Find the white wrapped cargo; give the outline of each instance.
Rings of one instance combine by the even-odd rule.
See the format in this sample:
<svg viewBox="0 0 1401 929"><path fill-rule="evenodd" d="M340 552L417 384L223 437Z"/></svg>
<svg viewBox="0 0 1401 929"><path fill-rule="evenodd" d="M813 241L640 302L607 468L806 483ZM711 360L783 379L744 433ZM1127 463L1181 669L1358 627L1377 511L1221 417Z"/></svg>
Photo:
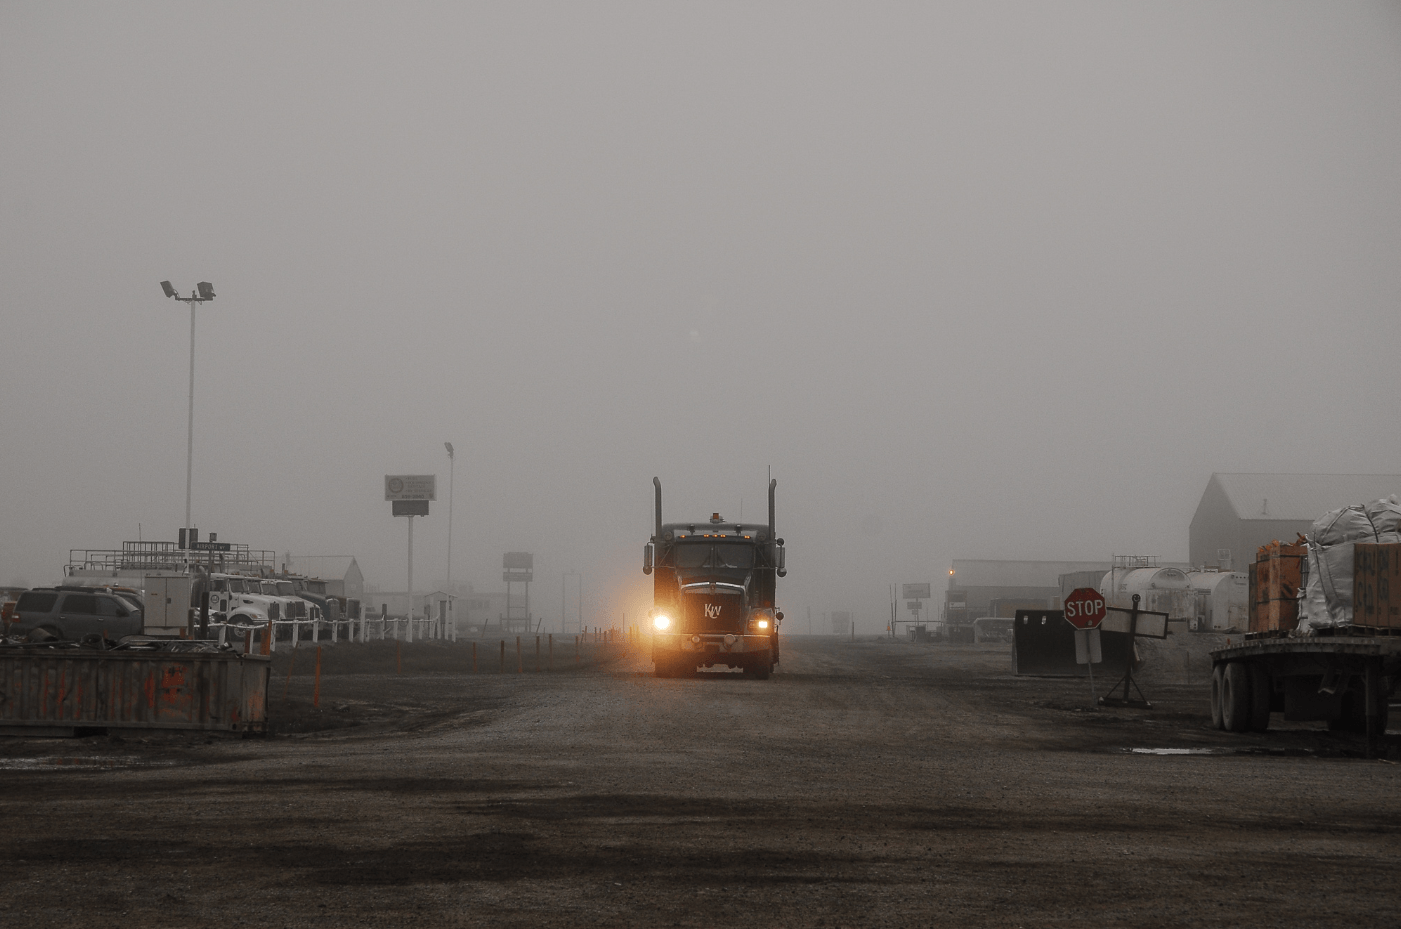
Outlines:
<svg viewBox="0 0 1401 929"><path fill-rule="evenodd" d="M1394 495L1364 506L1354 505L1331 511L1316 521L1306 539L1308 548L1308 580L1301 597L1298 630L1304 632L1323 627L1350 625L1353 621L1353 546L1359 542L1401 542L1401 506Z"/></svg>

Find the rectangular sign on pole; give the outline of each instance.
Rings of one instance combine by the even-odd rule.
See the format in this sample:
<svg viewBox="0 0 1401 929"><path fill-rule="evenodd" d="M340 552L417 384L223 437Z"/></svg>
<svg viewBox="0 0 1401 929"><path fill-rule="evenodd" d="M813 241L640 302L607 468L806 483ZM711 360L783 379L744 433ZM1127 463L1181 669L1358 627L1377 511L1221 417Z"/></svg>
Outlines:
<svg viewBox="0 0 1401 929"><path fill-rule="evenodd" d="M1136 636L1156 638L1166 638L1168 614L1164 612L1148 611L1139 610L1134 631ZM1105 631L1127 634L1130 630L1131 609L1108 606L1105 618L1099 627Z"/></svg>
<svg viewBox="0 0 1401 929"><path fill-rule="evenodd" d="M929 599L931 596L931 585L927 583L921 584L902 584L902 599L910 600L915 599Z"/></svg>
<svg viewBox="0 0 1401 929"><path fill-rule="evenodd" d="M419 500L436 501L436 475L385 475L385 501Z"/></svg>
<svg viewBox="0 0 1401 929"><path fill-rule="evenodd" d="M1074 629L1076 657L1076 662L1081 665L1102 663L1100 628Z"/></svg>

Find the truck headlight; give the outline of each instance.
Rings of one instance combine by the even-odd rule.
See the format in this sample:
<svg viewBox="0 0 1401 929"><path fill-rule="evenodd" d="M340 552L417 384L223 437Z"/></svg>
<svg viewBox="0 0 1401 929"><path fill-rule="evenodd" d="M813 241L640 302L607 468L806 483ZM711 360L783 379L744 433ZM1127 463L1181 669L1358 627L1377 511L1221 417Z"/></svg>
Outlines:
<svg viewBox="0 0 1401 929"><path fill-rule="evenodd" d="M655 630L663 631L669 628L671 624L670 618L663 614L658 614L653 619L653 625Z"/></svg>
<svg viewBox="0 0 1401 929"><path fill-rule="evenodd" d="M766 619L756 619L754 623L755 628L761 630L767 630L769 627L769 621Z"/></svg>

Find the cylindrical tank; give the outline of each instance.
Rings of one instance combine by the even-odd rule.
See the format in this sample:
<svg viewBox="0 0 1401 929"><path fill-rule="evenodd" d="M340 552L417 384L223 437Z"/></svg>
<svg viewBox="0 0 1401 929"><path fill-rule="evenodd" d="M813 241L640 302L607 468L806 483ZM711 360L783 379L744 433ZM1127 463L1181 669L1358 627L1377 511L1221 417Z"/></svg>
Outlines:
<svg viewBox="0 0 1401 929"><path fill-rule="evenodd" d="M1100 591L1109 607L1132 608L1132 595L1140 594L1139 609L1167 613L1169 621L1182 621L1190 624L1196 617L1196 594L1188 582L1187 575L1176 567L1142 567L1106 572L1100 584Z"/></svg>
<svg viewBox="0 0 1401 929"><path fill-rule="evenodd" d="M1235 572L1200 571L1187 574L1189 584L1197 593L1196 630L1206 632L1246 632L1248 625L1248 603L1249 593L1248 578L1245 573Z"/></svg>

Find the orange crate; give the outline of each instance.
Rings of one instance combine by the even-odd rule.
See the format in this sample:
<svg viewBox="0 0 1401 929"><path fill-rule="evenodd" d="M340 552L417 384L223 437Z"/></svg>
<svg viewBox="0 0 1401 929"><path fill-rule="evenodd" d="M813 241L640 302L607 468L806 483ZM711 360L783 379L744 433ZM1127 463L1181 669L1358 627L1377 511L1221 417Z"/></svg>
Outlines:
<svg viewBox="0 0 1401 929"><path fill-rule="evenodd" d="M1249 632L1260 632L1290 631L1296 628L1298 619L1298 605L1295 599L1277 599L1261 603L1252 604L1249 622Z"/></svg>
<svg viewBox="0 0 1401 929"><path fill-rule="evenodd" d="M1303 544L1286 544L1275 541L1259 548L1257 553L1255 602L1262 603L1279 600L1293 600L1297 595L1302 579L1302 563L1307 551Z"/></svg>

